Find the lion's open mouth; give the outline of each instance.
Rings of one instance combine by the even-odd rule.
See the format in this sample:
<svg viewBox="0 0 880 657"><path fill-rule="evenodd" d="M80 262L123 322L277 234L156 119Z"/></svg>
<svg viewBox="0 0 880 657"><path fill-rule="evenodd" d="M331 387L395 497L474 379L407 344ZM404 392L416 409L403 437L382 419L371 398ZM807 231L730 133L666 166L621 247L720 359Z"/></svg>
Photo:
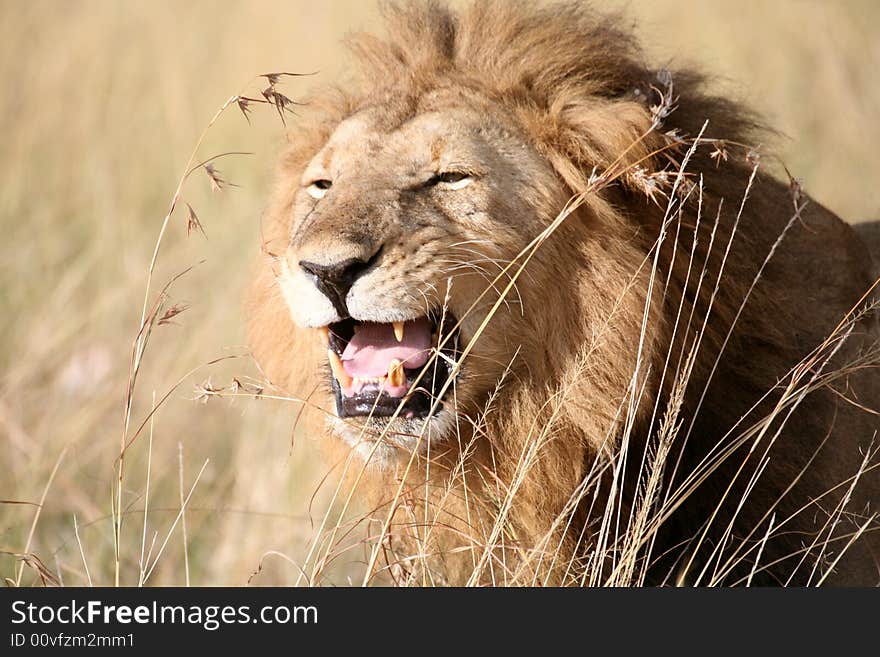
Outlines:
<svg viewBox="0 0 880 657"><path fill-rule="evenodd" d="M442 407L443 387L453 374L453 365L458 356L459 334L456 321L446 313L441 320L431 316L395 323L371 323L348 319L326 326L331 382L336 400L337 413L340 418L359 416L387 417L399 412L399 417L408 419L428 417L435 402L439 400L436 410Z"/></svg>

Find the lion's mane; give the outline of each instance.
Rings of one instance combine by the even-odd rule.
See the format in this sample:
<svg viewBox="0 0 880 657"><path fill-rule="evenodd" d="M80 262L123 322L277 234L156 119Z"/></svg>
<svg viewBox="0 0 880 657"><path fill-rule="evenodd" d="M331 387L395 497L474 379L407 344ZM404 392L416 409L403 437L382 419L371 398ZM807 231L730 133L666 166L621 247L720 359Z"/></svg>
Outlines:
<svg viewBox="0 0 880 657"><path fill-rule="evenodd" d="M696 579L712 549L725 541L757 546L769 530L775 537L760 549L749 549L720 582L735 583L762 556L753 581L803 583L812 566L799 565L817 535L832 541L824 557L830 563L878 502L876 470L864 474L848 508L854 511L829 530L827 519L846 493L868 450L876 425L877 379L866 367L823 378L865 354L874 340L867 319L853 324L846 341L825 344L872 284L869 254L847 225L813 201L802 210L797 190L754 168L748 145L769 139L744 106L706 91L702 76L689 70L673 70L671 82L647 64L622 16L599 14L579 2L532 7L530 2L476 2L458 13L434 2L387 6L387 39L360 34L349 40L359 71L342 86L315 94L295 128L280 166L276 194L263 226L265 254L250 299L250 335L256 358L274 383L302 400L318 394L321 354L314 337L294 327L276 289L273 255L285 249L291 205L301 171L340 121L363 107L388 104L403 112L437 90L484 99L512 120L555 171L567 196L589 192L536 265L555 263L556 275L576 281L572 297L547 296L561 320L551 332L523 323L521 357L479 425L471 481L491 482L475 489L497 513L505 493L515 489L514 502L505 512L506 540L531 575L518 581L575 582L597 563L589 560L597 536L609 536L608 507L618 523L643 510L656 524L651 539L631 549L645 562L645 582ZM696 149L687 157L688 180L700 186L685 202L654 203L644 195L644 176L680 165L694 137L723 138ZM656 456L662 435L672 435L662 476L664 489L690 491L667 506L639 507L647 485L643 472ZM842 582L876 583L880 578L869 537L834 564ZM452 506L442 521L476 535L471 548L492 532ZM601 490L572 506L571 500L598 463L604 464ZM797 372L804 393L791 400L792 369L806 358L816 377ZM708 457L727 454L697 482L687 479ZM592 192L596 174L617 170L614 182ZM607 578L614 570L616 548L605 551ZM533 447L539 452L524 473L521 458ZM386 495L389 478L382 474L373 487ZM668 145L680 137L692 140L672 151Z"/></svg>

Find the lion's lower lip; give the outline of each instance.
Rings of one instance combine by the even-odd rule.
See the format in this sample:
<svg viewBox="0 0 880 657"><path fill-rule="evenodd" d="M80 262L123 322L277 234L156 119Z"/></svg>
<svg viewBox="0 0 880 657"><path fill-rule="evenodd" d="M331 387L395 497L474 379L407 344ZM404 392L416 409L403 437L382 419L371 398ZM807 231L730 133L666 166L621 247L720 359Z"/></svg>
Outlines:
<svg viewBox="0 0 880 657"><path fill-rule="evenodd" d="M337 415L342 418L363 416L382 417L398 416L405 419L420 418L426 417L430 414L433 403L433 398L423 391L417 391L404 400L400 398L394 398L384 393L370 392L349 397L342 395L337 383L334 382L334 390L336 397Z"/></svg>
<svg viewBox="0 0 880 657"><path fill-rule="evenodd" d="M446 314L440 322L426 316L415 320L385 324L362 323L352 319L343 320L322 329L327 339L331 383L336 399L337 414L342 418L361 416L384 417L395 415L404 418L424 418L430 414L438 399L448 391L446 383L453 374L453 365L458 353L458 333L455 320ZM370 376L352 376L365 373Z"/></svg>

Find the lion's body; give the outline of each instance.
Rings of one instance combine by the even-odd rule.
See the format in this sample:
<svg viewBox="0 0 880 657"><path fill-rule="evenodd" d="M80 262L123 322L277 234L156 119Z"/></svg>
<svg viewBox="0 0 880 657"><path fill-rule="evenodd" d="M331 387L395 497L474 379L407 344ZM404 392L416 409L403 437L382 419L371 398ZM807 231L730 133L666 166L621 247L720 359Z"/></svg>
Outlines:
<svg viewBox="0 0 880 657"><path fill-rule="evenodd" d="M740 107L702 92L696 75L675 73L676 110L664 112L651 86L663 86L616 23L571 4L530 11L524 3L477 3L459 16L433 5L391 11L389 42L361 39L355 49L367 72L355 86L316 97L312 120L293 133L265 233L266 251L288 254L264 259L251 299L251 336L256 356L275 384L321 407L312 427L333 413L320 363L324 353L313 331L294 325L326 325L333 310L290 271L303 255L338 250L346 257L381 239L383 260L347 301L370 321L390 321L404 297L371 315L379 301L426 282L424 303L447 302L475 345L458 378L454 436L450 414L418 448L401 439L402 457L355 478L382 504L376 518L388 518L387 500L405 491L394 520L411 542L444 553L431 558L448 581L551 583L594 582L819 582L830 564L829 583L880 583L880 532L870 519L880 503L880 480L873 455L880 387L876 366L876 323L870 313L853 320L874 280L872 260L851 227L814 202L805 204L787 185L754 170L745 150L728 155L717 142L694 149L667 147L681 135L720 137L733 144L750 142L751 120ZM388 170L417 161L421 149L465 152L486 171L469 196L417 197ZM681 205L654 204L639 191L639 173L665 170L668 152L702 183ZM437 289L449 267L434 264L463 241L483 244L472 264L498 261L471 279L462 276L445 299ZM314 205L298 185L314 167L340 173L332 195ZM582 201L539 246L522 269L499 270L517 257L578 193ZM492 296L472 306L487 276L501 289L515 276L504 304ZM413 526L426 501L436 526L429 540ZM718 454L727 454L695 483L688 477ZM601 173L615 170L612 184L601 184ZM388 451L371 441L370 453Z"/></svg>
<svg viewBox="0 0 880 657"><path fill-rule="evenodd" d="M865 245L872 256L873 267L873 274L875 278L880 278L880 221L866 221L854 225L854 229L861 240Z"/></svg>

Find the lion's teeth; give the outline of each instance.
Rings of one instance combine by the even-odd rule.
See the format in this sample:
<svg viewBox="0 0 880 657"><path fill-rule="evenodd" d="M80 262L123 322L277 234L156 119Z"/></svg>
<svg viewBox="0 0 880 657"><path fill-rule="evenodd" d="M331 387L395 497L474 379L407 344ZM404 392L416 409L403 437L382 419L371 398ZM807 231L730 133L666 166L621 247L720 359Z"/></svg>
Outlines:
<svg viewBox="0 0 880 657"><path fill-rule="evenodd" d="M318 329L323 338L325 343L329 344L329 326L325 326Z"/></svg>
<svg viewBox="0 0 880 657"><path fill-rule="evenodd" d="M384 383L385 377L354 377L352 380L354 387L361 386L368 384L379 384Z"/></svg>
<svg viewBox="0 0 880 657"><path fill-rule="evenodd" d="M351 376L346 372L339 356L334 350L330 349L328 351L328 357L331 369L334 377L342 389L346 389L351 388L353 380Z"/></svg>
<svg viewBox="0 0 880 657"><path fill-rule="evenodd" d="M405 384L405 377L403 365L399 359L392 359L388 367L388 383L394 387L399 387Z"/></svg>
<svg viewBox="0 0 880 657"><path fill-rule="evenodd" d="M392 323L394 332L397 342L402 342L404 335L404 321L396 321Z"/></svg>

